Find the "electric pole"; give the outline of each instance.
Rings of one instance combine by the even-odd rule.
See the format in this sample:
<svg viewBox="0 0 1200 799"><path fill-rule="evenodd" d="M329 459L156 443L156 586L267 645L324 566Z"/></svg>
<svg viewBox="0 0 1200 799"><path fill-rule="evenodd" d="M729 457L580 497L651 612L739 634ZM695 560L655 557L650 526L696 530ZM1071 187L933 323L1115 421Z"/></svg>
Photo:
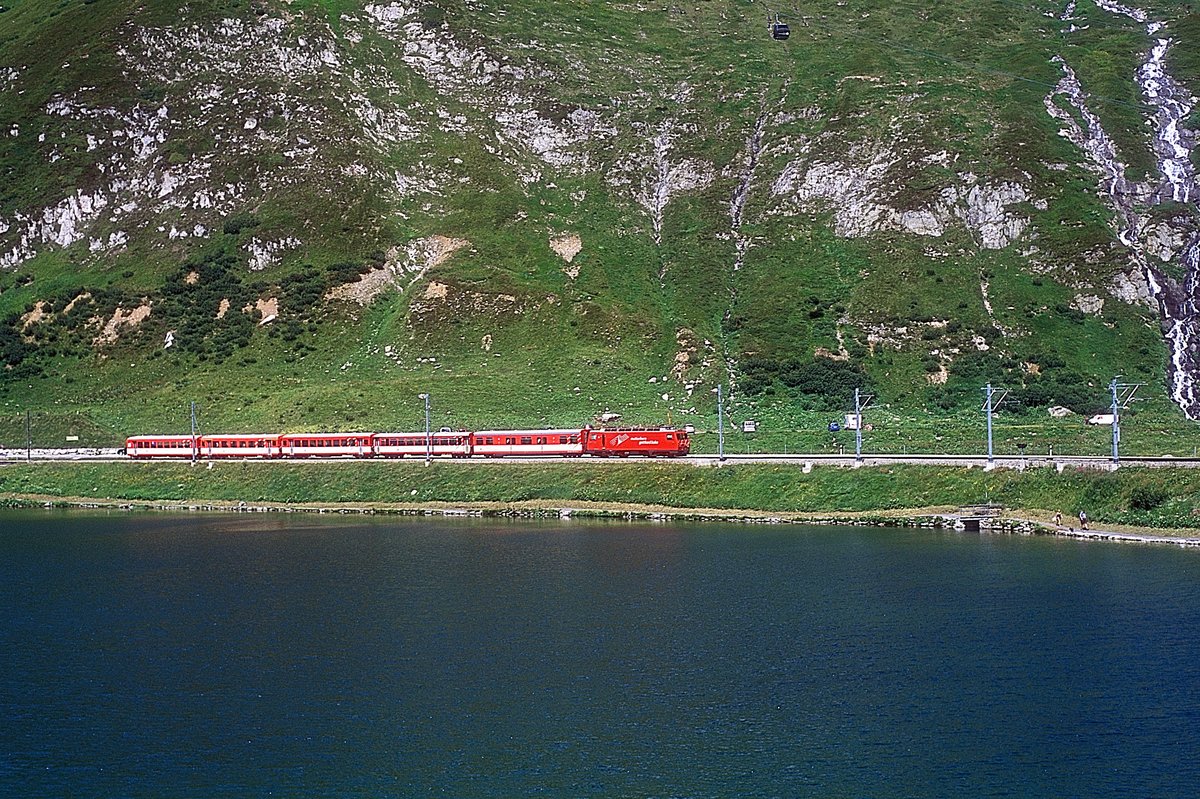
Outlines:
<svg viewBox="0 0 1200 799"><path fill-rule="evenodd" d="M1110 382L1112 426L1112 439L1111 460L1115 468L1119 463L1120 423L1120 411L1127 408L1135 398L1136 391L1144 384L1140 383L1119 383L1119 375Z"/></svg>
<svg viewBox="0 0 1200 799"><path fill-rule="evenodd" d="M855 449L855 464L861 464L862 460L862 432L863 428L862 415L864 411L868 409L875 395L862 395L860 388L855 388L855 399L854 422L856 446Z"/></svg>
<svg viewBox="0 0 1200 799"><path fill-rule="evenodd" d="M198 456L197 423L196 406L195 401L190 401L190 408L191 430L192 460L193 465L195 464Z"/></svg>
<svg viewBox="0 0 1200 799"><path fill-rule="evenodd" d="M423 393L418 396L424 400L425 429L426 447L426 452L425 465L429 466L431 462L431 441L430 418L430 397L429 393Z"/></svg>
<svg viewBox="0 0 1200 799"><path fill-rule="evenodd" d="M718 452L720 461L724 461L725 457L724 452L723 413L723 388L720 383L717 388L718 408Z"/></svg>
<svg viewBox="0 0 1200 799"><path fill-rule="evenodd" d="M987 456L987 464L990 469L994 464L993 435L993 415L997 407L1002 403L1009 393L1007 389L994 388L990 382L982 389L985 393L985 402L983 408L986 414ZM1003 391L999 399L995 399L995 393Z"/></svg>

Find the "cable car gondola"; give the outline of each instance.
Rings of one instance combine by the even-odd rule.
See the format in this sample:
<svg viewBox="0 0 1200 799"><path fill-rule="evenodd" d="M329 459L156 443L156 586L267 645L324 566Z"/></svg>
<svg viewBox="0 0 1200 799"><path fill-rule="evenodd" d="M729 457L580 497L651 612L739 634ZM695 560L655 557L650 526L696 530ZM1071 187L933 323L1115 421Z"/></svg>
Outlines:
<svg viewBox="0 0 1200 799"><path fill-rule="evenodd" d="M770 23L769 27L771 35L774 40L780 41L787 40L790 35L790 27L785 23L780 21L778 13L776 14L774 21Z"/></svg>

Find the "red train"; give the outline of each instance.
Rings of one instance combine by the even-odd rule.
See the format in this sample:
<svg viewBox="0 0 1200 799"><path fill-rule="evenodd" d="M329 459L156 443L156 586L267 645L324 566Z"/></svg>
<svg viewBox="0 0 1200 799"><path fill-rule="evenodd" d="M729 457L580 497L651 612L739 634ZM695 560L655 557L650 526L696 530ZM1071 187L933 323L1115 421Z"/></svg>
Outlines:
<svg viewBox="0 0 1200 799"><path fill-rule="evenodd" d="M391 458L423 458L427 455L452 458L534 456L580 457L625 457L629 456L672 457L687 455L690 448L688 433L680 428L594 428L568 429L460 431L380 433L327 433L133 436L126 439L125 454L134 459L173 458L301 459L315 457Z"/></svg>

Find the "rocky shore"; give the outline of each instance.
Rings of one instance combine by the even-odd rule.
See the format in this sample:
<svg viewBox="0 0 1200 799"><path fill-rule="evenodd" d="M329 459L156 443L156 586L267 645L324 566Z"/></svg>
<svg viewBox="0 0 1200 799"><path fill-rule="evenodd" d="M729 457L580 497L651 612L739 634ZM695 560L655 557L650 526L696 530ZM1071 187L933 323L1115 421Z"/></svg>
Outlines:
<svg viewBox="0 0 1200 799"><path fill-rule="evenodd" d="M931 508L904 511L865 513L774 513L742 509L680 508L609 503L574 503L567 505L552 502L406 503L317 503L123 500L19 494L0 501L0 508L62 508L201 513L229 512L244 513L291 513L533 519L603 519L662 522L728 522L744 524L795 524L833 526L864 526L964 530L962 515L952 508ZM1028 518L1031 512L1016 511L978 520L979 532L1019 535L1042 535L1098 541L1200 547L1200 535L1184 530L1177 535L1145 528L1099 529L1084 530Z"/></svg>

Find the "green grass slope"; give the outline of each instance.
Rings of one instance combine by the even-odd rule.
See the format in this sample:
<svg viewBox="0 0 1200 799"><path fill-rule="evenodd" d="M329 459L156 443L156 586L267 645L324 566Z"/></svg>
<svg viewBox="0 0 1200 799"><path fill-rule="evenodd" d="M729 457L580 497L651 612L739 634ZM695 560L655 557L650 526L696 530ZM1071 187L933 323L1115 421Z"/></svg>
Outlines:
<svg viewBox="0 0 1200 799"><path fill-rule="evenodd" d="M438 427L583 424L608 411L631 423L677 422L715 428L715 385L725 385L731 420L761 419L763 434L730 440L738 447L831 449L848 445L826 432L857 386L877 398L868 446L878 451L980 449L982 385L989 381L1012 390L997 427L998 446L1105 452L1108 432L1045 414L1056 403L1084 415L1103 410L1112 376L1145 384L1124 429L1129 450L1191 454L1200 437L1165 396L1166 354L1155 307L1117 296L1112 286L1133 273L1094 174L1045 109L1065 59L1074 68L1135 181L1148 179L1155 165L1134 72L1150 42L1141 25L1080 2L1073 33L1053 3L856 3L778 9L793 27L786 43L769 38L765 6L745 0L669 3L292 0L5 2L0 29L0 445L24 444L26 411L38 444L110 444L133 432L185 432L194 400L205 430L397 429L423 425L418 393L430 392ZM1148 6L1183 41L1198 28L1186 3ZM1170 60L1177 78L1200 90L1194 35ZM1187 228L1195 208L1158 207L1155 219Z"/></svg>

